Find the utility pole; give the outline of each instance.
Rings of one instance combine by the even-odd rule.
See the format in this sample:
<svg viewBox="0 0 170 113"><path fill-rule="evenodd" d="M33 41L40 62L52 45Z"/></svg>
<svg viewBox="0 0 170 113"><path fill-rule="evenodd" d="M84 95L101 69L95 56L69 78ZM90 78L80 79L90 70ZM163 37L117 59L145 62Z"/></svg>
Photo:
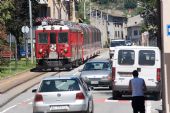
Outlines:
<svg viewBox="0 0 170 113"><path fill-rule="evenodd" d="M31 46L31 62L33 65L34 60L33 62L34 59L33 57L34 53L33 48L33 43L32 30L32 5L31 0L27 0L29 1L29 11L30 25L30 32Z"/></svg>
<svg viewBox="0 0 170 113"><path fill-rule="evenodd" d="M86 19L86 0L84 0L84 19Z"/></svg>
<svg viewBox="0 0 170 113"><path fill-rule="evenodd" d="M90 1L90 25L91 23L91 0Z"/></svg>

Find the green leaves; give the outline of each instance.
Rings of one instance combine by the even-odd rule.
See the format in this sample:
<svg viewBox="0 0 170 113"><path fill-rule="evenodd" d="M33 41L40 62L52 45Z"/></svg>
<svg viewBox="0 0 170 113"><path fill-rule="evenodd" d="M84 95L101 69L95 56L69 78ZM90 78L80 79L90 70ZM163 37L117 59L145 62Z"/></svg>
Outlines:
<svg viewBox="0 0 170 113"><path fill-rule="evenodd" d="M12 0L4 0L0 2L0 21L1 23L5 23L9 20L11 19L11 15L10 10L11 12L14 8L13 3L12 5Z"/></svg>

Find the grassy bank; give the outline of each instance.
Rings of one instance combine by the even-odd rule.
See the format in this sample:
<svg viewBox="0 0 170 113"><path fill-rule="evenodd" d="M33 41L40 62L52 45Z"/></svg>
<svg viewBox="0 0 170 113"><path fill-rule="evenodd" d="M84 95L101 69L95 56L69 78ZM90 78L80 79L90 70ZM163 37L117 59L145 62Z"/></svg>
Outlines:
<svg viewBox="0 0 170 113"><path fill-rule="evenodd" d="M28 70L35 67L35 64L32 64L31 61L27 61L27 63L25 59L22 59L16 62L14 61L10 61L12 62L7 66L0 67L0 79L6 78L7 77L14 76L18 73L20 73Z"/></svg>

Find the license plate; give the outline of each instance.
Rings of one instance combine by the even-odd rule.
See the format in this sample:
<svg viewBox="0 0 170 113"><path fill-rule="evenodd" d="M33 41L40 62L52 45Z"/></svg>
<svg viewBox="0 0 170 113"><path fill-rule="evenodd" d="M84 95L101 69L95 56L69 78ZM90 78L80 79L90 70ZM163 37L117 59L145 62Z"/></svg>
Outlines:
<svg viewBox="0 0 170 113"><path fill-rule="evenodd" d="M70 108L67 106L51 106L50 109L50 111L54 111L58 110L62 111L60 110L65 111L66 111Z"/></svg>
<svg viewBox="0 0 170 113"><path fill-rule="evenodd" d="M119 75L122 77L132 77L132 74L121 74L123 75Z"/></svg>
<svg viewBox="0 0 170 113"><path fill-rule="evenodd" d="M96 81L91 81L91 84L98 84L100 82Z"/></svg>

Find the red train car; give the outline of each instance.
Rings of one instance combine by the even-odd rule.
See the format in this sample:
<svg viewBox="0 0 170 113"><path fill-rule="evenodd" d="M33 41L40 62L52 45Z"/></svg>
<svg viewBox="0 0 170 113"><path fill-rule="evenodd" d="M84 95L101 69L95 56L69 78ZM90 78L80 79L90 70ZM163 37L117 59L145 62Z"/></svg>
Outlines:
<svg viewBox="0 0 170 113"><path fill-rule="evenodd" d="M35 47L36 58L37 68L51 68L49 69L61 68L70 69L81 64L86 60L87 60L97 54L100 53L101 45L101 34L100 30L93 26L85 24L67 22L55 20L56 21L53 20L49 22L45 22L44 24L37 26L35 33L36 40Z"/></svg>

